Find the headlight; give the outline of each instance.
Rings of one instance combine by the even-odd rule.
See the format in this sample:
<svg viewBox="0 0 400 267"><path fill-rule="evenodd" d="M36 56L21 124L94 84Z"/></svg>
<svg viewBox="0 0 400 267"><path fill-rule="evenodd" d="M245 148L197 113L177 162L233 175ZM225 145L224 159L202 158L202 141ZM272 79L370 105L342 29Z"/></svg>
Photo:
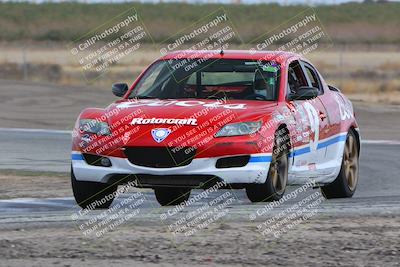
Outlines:
<svg viewBox="0 0 400 267"><path fill-rule="evenodd" d="M102 122L92 119L81 119L79 122L79 129L84 132L89 133L91 133L99 135L110 135L111 133L108 125L106 122Z"/></svg>
<svg viewBox="0 0 400 267"><path fill-rule="evenodd" d="M225 125L216 135L216 137L229 136L247 135L252 134L258 131L262 125L261 121L257 121L259 122L246 122L229 124Z"/></svg>

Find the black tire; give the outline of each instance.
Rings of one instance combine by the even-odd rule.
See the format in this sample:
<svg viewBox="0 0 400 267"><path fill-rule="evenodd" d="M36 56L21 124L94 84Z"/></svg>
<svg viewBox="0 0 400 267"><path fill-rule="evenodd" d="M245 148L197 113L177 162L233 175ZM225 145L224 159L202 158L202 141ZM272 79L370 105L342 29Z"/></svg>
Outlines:
<svg viewBox="0 0 400 267"><path fill-rule="evenodd" d="M164 206L177 205L189 199L191 190L190 188L172 187L158 187L153 189L157 200L160 205Z"/></svg>
<svg viewBox="0 0 400 267"><path fill-rule="evenodd" d="M343 156L341 168L339 174L335 180L330 184L321 187L322 194L328 199L337 198L348 198L352 197L356 189L358 181L359 159L359 151L358 149L359 145L356 136L351 129L347 135ZM349 170L351 173L350 175Z"/></svg>
<svg viewBox="0 0 400 267"><path fill-rule="evenodd" d="M276 201L282 198L286 189L288 177L288 156L290 149L289 143L290 145L289 137L288 133L286 129L279 129L275 135L275 142L273 151L272 158L266 181L262 184L251 184L246 187L246 192L247 196L251 202L265 202Z"/></svg>
<svg viewBox="0 0 400 267"><path fill-rule="evenodd" d="M118 185L112 185L104 183L93 182L83 181L78 181L75 177L71 166L71 181L73 193L76 203L83 209L89 208L90 209L107 209L112 203L114 199L114 193L117 189Z"/></svg>

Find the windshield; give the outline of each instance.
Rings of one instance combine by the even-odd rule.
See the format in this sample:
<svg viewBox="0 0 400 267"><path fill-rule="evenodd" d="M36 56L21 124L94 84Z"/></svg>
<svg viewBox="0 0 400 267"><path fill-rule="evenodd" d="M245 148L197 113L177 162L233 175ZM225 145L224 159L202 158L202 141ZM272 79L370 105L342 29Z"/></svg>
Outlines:
<svg viewBox="0 0 400 267"><path fill-rule="evenodd" d="M219 99L223 98L230 99L265 100L277 100L279 84L279 65L271 62L259 62L250 60L204 59L175 59L173 60L161 60L154 63L136 85L128 98L148 98L171 99L193 98L198 99Z"/></svg>

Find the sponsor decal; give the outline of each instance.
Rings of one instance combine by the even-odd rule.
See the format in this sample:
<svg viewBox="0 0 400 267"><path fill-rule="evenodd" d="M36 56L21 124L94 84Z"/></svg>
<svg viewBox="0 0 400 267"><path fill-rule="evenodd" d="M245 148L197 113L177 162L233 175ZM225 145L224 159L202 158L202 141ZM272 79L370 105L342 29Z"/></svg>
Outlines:
<svg viewBox="0 0 400 267"><path fill-rule="evenodd" d="M246 104L239 103L237 104L228 104L216 101L217 102L208 102L193 100L182 101L174 100L170 100L166 101L160 100L143 99L139 100L136 100L122 103L117 105L117 108L121 109L125 108L136 107L146 106L153 107L173 106L187 107L202 106L208 108L215 108L236 109L246 109Z"/></svg>
<svg viewBox="0 0 400 267"><path fill-rule="evenodd" d="M350 101L346 101L341 97L337 94L334 94L334 97L338 105L339 109L340 116L341 120L344 120L351 119L355 116L353 116L353 112L352 103L351 105Z"/></svg>
<svg viewBox="0 0 400 267"><path fill-rule="evenodd" d="M309 143L310 141L310 133L308 132L303 132L302 135L302 141L306 143Z"/></svg>
<svg viewBox="0 0 400 267"><path fill-rule="evenodd" d="M312 164L308 164L308 169L312 171L316 170L316 164L314 163L310 163Z"/></svg>
<svg viewBox="0 0 400 267"><path fill-rule="evenodd" d="M171 130L167 128L155 128L157 129L152 129L151 133L154 140L159 143L166 139L171 132Z"/></svg>
<svg viewBox="0 0 400 267"><path fill-rule="evenodd" d="M186 119L166 118L140 118L134 118L131 122L132 125L142 125L153 124L157 124L184 125L189 125L196 126L197 124L197 119L192 118Z"/></svg>

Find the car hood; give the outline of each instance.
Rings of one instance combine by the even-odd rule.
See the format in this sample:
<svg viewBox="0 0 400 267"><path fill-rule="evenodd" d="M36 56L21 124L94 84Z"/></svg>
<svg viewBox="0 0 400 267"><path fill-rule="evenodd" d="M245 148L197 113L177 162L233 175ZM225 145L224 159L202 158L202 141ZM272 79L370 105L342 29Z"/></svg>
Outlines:
<svg viewBox="0 0 400 267"><path fill-rule="evenodd" d="M213 127L217 124L223 125L228 123L260 120L267 115L273 112L277 106L277 102L267 101L241 100L229 100L225 101L213 100L181 99L138 99L133 100L122 100L114 103L107 107L106 114L110 125L133 124L155 126L153 125L171 124L176 123L191 126L200 125Z"/></svg>

